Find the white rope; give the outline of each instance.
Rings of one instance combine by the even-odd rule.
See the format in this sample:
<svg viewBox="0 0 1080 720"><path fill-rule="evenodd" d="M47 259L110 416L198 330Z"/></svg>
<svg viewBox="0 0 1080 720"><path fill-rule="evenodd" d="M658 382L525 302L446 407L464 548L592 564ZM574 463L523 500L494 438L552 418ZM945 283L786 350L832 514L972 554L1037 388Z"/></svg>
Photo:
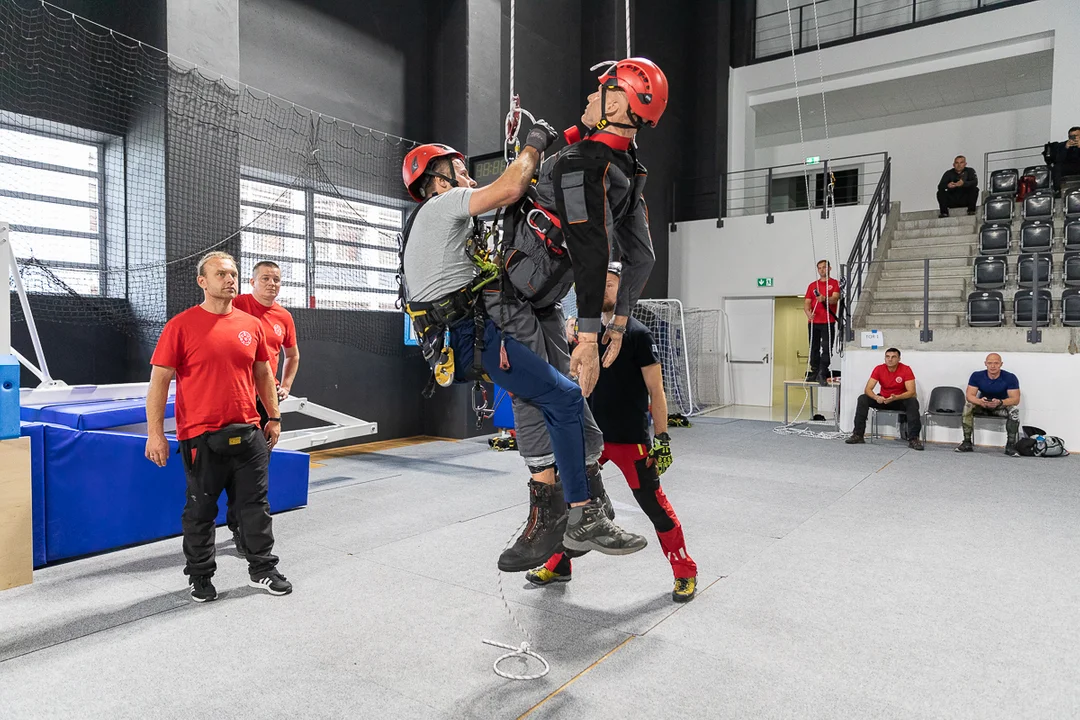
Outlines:
<svg viewBox="0 0 1080 720"><path fill-rule="evenodd" d="M631 49L631 13L630 0L625 0L625 19L626 41L626 57L628 58L632 56Z"/></svg>
<svg viewBox="0 0 1080 720"><path fill-rule="evenodd" d="M509 54L509 83L510 105L513 106L515 95L515 62L516 16L516 0L510 0L510 31Z"/></svg>
<svg viewBox="0 0 1080 720"><path fill-rule="evenodd" d="M499 569L497 577L497 586L498 594L514 626L526 639L518 647L484 639L482 643L512 651L499 657L493 664L494 672L500 676L512 680L533 680L541 678L548 674L550 667L547 661L535 651L531 649L532 636L519 622L505 596L502 586L503 573ZM500 668L500 663L511 658L517 657L527 670L528 665L527 657L536 658L543 666L542 671L532 674L523 674L517 675L506 672ZM511 535L504 549L509 549L528 523L528 518Z"/></svg>

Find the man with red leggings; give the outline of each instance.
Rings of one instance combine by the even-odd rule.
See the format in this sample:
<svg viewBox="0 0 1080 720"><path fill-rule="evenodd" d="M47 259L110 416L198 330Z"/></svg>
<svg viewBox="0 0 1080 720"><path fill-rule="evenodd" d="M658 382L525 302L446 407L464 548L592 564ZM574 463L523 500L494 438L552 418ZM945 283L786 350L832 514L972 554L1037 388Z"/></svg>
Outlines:
<svg viewBox="0 0 1080 720"><path fill-rule="evenodd" d="M651 331L634 317L627 321L621 351L610 367L602 368L589 404L605 441L600 463L612 462L623 473L638 504L653 523L663 551L671 564L675 578L672 600L686 603L695 596L697 566L686 550L682 527L660 484L659 477L671 464L672 459L667 431L667 407L660 364ZM583 554L567 551L553 554L544 566L528 572L525 577L534 584L545 585L555 582L568 582L571 578L571 558ZM615 331L611 323L622 268L620 263L610 263L604 299L604 320L609 333ZM651 413L656 434L651 441L649 435L648 418Z"/></svg>

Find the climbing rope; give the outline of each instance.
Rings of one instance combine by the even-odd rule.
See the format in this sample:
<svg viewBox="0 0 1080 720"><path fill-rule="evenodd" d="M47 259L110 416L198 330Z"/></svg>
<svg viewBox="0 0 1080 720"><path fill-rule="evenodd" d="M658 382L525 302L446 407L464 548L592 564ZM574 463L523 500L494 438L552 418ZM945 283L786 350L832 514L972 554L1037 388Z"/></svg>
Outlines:
<svg viewBox="0 0 1080 720"><path fill-rule="evenodd" d="M501 655L493 664L494 672L500 676L512 680L535 680L543 677L550 671L550 666L544 658L531 648L532 637L529 632L518 620L505 596L502 585L503 571L497 570L497 588L499 597L513 625L526 639L518 647L486 639L482 643L512 651ZM529 657L536 658L543 666L542 671L531 674L512 674L500 668L500 663L513 658L518 658L527 670ZM528 522L527 518L511 535L503 550L510 549Z"/></svg>
<svg viewBox="0 0 1080 720"><path fill-rule="evenodd" d="M626 57L628 58L632 56L631 49L631 15L630 0L625 0L625 24L626 46Z"/></svg>
<svg viewBox="0 0 1080 720"><path fill-rule="evenodd" d="M795 425L804 425L815 421L801 420L813 390L808 388L799 410L791 421L774 429L776 433L819 439L841 439L847 437L847 433L832 431L819 431ZM805 137L794 35L790 0L786 0L790 52L792 61L799 133L800 150L806 158ZM831 142L828 123L817 7L817 0L812 0L815 34L815 39L826 146L826 158L831 160ZM827 217L831 220L834 256L839 263L840 250L837 220L835 214L835 177L831 172L824 179L823 204ZM812 207L810 201L810 183L806 164L802 170L808 201L807 214L812 255L815 261L819 259L816 248ZM828 323L828 347L831 355L833 348L832 323ZM828 307L828 281L831 277L831 271L826 278L826 307ZM810 362L808 354L805 376L809 372ZM820 299L816 299L813 310L817 310ZM840 388L828 385L838 392ZM842 349L837 355L843 357ZM826 261L831 265L831 261L826 257Z"/></svg>

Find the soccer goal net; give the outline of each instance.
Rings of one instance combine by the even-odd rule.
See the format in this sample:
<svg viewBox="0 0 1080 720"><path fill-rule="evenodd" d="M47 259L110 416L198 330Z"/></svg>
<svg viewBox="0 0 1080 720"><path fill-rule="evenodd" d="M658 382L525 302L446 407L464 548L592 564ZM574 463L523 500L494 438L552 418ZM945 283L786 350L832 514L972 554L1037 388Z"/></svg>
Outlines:
<svg viewBox="0 0 1080 720"><path fill-rule="evenodd" d="M650 330L660 357L664 386L670 413L697 415L725 405L722 372L722 319L720 310L684 309L681 301L674 299L640 300L634 311L634 316ZM572 291L562 302L565 317L577 317L576 294Z"/></svg>
<svg viewBox="0 0 1080 720"><path fill-rule="evenodd" d="M696 415L724 405L721 372L722 358L720 311L716 310L684 309L681 301L674 299L640 300L633 314L650 330L659 353L669 412Z"/></svg>

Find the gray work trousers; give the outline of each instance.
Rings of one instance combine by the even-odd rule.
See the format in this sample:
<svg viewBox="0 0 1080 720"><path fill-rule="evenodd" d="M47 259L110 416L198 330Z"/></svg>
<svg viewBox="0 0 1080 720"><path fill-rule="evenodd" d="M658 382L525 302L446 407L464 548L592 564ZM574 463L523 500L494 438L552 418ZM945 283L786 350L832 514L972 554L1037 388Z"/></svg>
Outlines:
<svg viewBox="0 0 1080 720"><path fill-rule="evenodd" d="M570 352L565 333L565 319L560 304L539 312L531 304L500 292L484 292L485 307L491 320L505 333L524 345L565 375L569 374ZM515 396L512 401L518 449L527 466L531 468L543 468L555 466L555 459L551 441L541 408ZM584 407L585 449L587 465L597 462L603 451L603 436L594 419L587 402Z"/></svg>

